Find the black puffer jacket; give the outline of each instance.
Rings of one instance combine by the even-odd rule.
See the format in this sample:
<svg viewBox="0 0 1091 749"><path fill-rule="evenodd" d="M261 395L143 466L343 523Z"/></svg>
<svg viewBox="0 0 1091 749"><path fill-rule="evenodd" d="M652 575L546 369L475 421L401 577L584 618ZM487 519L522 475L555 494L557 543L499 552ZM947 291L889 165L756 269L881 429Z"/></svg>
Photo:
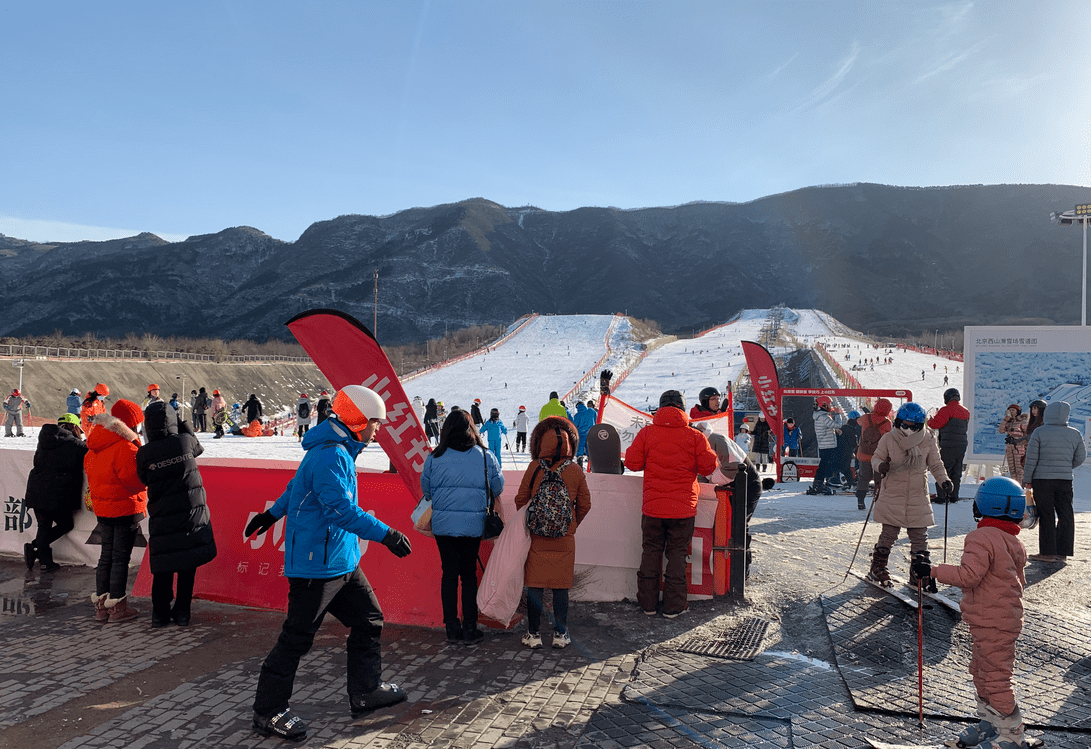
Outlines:
<svg viewBox="0 0 1091 749"><path fill-rule="evenodd" d="M50 512L77 511L81 500L84 478L84 457L88 449L85 443L70 431L53 423L41 426L32 469L29 474L25 494L25 504L29 508Z"/></svg>
<svg viewBox="0 0 1091 749"><path fill-rule="evenodd" d="M263 410L261 402L257 399L256 395L251 394L250 398L245 402L244 407L246 414L246 419L247 425L255 420L260 420L263 415Z"/></svg>
<svg viewBox="0 0 1091 749"><path fill-rule="evenodd" d="M174 409L163 403L150 404L145 414L145 428L149 443L139 448L136 457L138 477L148 486L149 542L150 567L153 574L193 569L209 562L216 557L216 548L201 477L196 459L204 450L187 422L178 422Z"/></svg>
<svg viewBox="0 0 1091 749"><path fill-rule="evenodd" d="M771 428L765 419L758 419L754 427L752 451L760 455L767 455L769 451L769 444Z"/></svg>

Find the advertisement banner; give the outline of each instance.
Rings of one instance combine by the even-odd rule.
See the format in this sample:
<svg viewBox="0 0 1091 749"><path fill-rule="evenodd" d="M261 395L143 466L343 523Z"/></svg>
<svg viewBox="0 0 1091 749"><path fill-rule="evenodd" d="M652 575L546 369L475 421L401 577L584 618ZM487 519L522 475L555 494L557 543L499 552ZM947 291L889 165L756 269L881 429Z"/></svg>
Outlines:
<svg viewBox="0 0 1091 749"><path fill-rule="evenodd" d="M1030 401L1040 399L1046 402L1065 401L1071 405L1070 425L1082 433L1088 443L1088 423L1091 418L1091 327L1069 326L972 326L964 328L964 374L962 404L970 411L968 462L1003 461L1005 453L1005 435L998 430L1008 405L1017 404L1024 414L1028 414ZM958 385L957 373L952 384Z"/></svg>
<svg viewBox="0 0 1091 749"><path fill-rule="evenodd" d="M775 362L769 351L763 345L750 341L740 341L742 346L748 369L751 382L760 410L765 416L776 443L781 446L783 439L783 431L779 395L780 387L779 378ZM775 456L775 461L779 476L782 450L777 449Z"/></svg>
<svg viewBox="0 0 1091 749"><path fill-rule="evenodd" d="M375 439L386 453L411 496L416 500L421 499L420 477L425 460L431 449L423 428L392 366L371 331L353 317L337 310L316 309L301 313L285 323L317 366L337 390L351 384L363 385L375 391L383 398L387 411L387 419L377 433Z"/></svg>

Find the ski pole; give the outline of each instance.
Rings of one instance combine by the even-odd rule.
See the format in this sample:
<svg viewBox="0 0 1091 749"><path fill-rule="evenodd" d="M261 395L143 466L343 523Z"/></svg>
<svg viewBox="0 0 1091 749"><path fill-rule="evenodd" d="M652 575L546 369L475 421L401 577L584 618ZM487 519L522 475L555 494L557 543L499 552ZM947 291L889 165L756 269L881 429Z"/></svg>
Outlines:
<svg viewBox="0 0 1091 749"><path fill-rule="evenodd" d="M923 614L924 610L923 601L923 582L922 578L918 577L917 582L917 595L918 643L918 699L919 727L924 729L923 708Z"/></svg>
<svg viewBox="0 0 1091 749"><path fill-rule="evenodd" d="M851 559L843 579L838 583L817 594L820 596L832 589L838 587L846 582L859 551L871 514L878 497L879 488L877 484L875 495L868 509L854 553Z"/></svg>
<svg viewBox="0 0 1091 749"><path fill-rule="evenodd" d="M948 533L948 517L950 501L950 495L946 495L944 505L945 509L944 514L944 536L943 559L943 563L946 563L947 559Z"/></svg>

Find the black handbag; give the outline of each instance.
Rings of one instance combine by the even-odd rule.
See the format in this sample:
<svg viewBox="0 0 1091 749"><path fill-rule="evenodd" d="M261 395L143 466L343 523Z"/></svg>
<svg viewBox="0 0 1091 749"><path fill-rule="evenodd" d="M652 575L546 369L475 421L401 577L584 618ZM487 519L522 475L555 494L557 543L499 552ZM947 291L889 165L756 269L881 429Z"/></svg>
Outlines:
<svg viewBox="0 0 1091 749"><path fill-rule="evenodd" d="M483 456L484 465L485 487L488 500L488 506L484 526L483 539L488 540L498 538L504 528L504 523L495 509L495 498L492 492L487 471L487 452Z"/></svg>

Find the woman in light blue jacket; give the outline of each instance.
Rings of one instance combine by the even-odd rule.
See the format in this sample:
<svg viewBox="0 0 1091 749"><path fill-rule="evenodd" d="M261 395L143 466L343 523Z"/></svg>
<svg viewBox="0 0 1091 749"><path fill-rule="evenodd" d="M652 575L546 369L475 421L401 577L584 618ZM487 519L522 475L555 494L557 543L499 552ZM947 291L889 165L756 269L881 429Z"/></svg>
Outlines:
<svg viewBox="0 0 1091 749"><path fill-rule="evenodd" d="M455 410L444 421L437 448L426 460L421 476L422 492L432 500L432 528L441 559L441 600L448 643L463 642L468 645L477 644L484 637L477 627L477 580L475 567L484 526L488 503L485 480L497 498L503 490L504 480L498 463L490 451L486 449L467 411ZM458 615L459 585L461 581L462 620Z"/></svg>

